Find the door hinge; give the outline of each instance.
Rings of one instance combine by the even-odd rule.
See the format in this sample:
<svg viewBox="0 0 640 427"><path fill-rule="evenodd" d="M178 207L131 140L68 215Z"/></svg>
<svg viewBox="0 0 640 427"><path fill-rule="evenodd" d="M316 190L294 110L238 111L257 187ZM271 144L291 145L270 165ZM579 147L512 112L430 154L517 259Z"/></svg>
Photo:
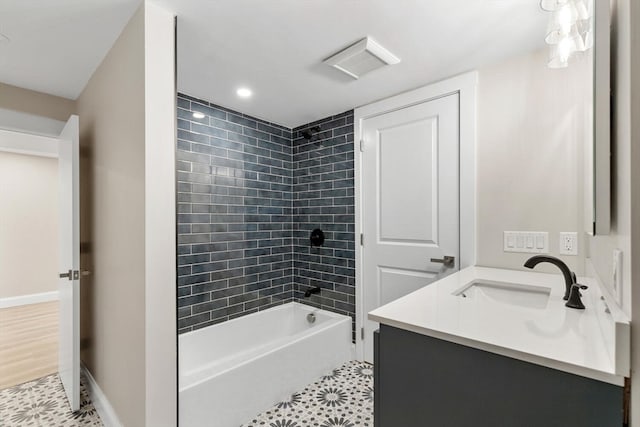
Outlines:
<svg viewBox="0 0 640 427"><path fill-rule="evenodd" d="M361 340L364 340L365 338L365 332L364 328L361 328Z"/></svg>
<svg viewBox="0 0 640 427"><path fill-rule="evenodd" d="M361 153L362 152L364 151L364 140L362 139L361 138L360 143L359 147Z"/></svg>
<svg viewBox="0 0 640 427"><path fill-rule="evenodd" d="M360 236L360 245L363 246L363 233L361 233Z"/></svg>

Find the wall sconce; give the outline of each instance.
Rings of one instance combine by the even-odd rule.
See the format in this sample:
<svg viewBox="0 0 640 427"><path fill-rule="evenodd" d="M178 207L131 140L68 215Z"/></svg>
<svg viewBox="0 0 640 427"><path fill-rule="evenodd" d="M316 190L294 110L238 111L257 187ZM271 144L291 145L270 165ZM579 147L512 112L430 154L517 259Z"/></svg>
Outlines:
<svg viewBox="0 0 640 427"><path fill-rule="evenodd" d="M593 0L540 0L540 6L543 10L551 13L545 38L545 42L550 46L550 58L548 64L548 68L566 68L569 60L576 52L584 52L593 47Z"/></svg>

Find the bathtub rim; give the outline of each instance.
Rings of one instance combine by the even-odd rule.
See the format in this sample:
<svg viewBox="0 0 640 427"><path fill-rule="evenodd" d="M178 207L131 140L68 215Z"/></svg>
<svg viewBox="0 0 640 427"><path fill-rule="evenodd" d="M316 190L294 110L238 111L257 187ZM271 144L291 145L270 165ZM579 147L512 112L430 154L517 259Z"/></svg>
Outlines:
<svg viewBox="0 0 640 427"><path fill-rule="evenodd" d="M221 322L213 324L184 333L178 334L179 342L182 337L194 335L203 331L209 328L224 324L225 325L229 325L250 318L255 317L268 311L276 311L283 310L289 307L296 307L315 312L319 311L332 317L337 318L343 318L341 317L351 318L351 316L333 312L310 305L301 303L297 301L291 301L274 306L241 316Z"/></svg>

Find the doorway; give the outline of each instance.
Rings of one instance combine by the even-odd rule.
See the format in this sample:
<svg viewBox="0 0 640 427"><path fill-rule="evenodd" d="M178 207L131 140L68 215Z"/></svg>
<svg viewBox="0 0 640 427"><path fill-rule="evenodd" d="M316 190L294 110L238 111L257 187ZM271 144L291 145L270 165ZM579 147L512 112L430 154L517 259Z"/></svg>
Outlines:
<svg viewBox="0 0 640 427"><path fill-rule="evenodd" d="M56 158L5 152L0 152L0 182L4 183L0 189L0 329L0 389L8 387L56 372L58 368L57 338L58 322L57 316L58 310L57 304L58 202L57 191L58 163Z"/></svg>
<svg viewBox="0 0 640 427"><path fill-rule="evenodd" d="M360 148L356 153L356 228L361 234L356 250L357 334L356 344L357 358L373 363L373 333L379 325L367 319L368 312L460 269L475 264L475 100L476 72L456 77L356 109L355 132Z"/></svg>
<svg viewBox="0 0 640 427"><path fill-rule="evenodd" d="M2 201L0 209L0 390L57 372L58 330L57 254L58 250L58 204L57 189L58 163L56 158L4 152L0 152L0 197Z"/></svg>
<svg viewBox="0 0 640 427"><path fill-rule="evenodd" d="M0 177L4 184L2 190L1 247L0 306L15 308L1 312L6 322L1 339L3 348L13 347L0 361L4 369L13 370L15 385L36 379L46 364L44 375L57 373L72 412L80 409L79 310L79 153L78 116L71 116L58 138L0 129ZM33 339L23 343L18 340L12 345L11 336L33 334ZM16 325L17 331L4 329L9 324ZM34 327L30 330L24 328L32 321Z"/></svg>

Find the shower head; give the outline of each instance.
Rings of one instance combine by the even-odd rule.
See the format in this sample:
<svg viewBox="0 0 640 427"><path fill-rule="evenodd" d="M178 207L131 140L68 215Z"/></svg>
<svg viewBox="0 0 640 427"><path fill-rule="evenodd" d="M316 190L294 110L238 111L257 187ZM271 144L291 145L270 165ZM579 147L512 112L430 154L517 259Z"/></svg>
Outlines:
<svg viewBox="0 0 640 427"><path fill-rule="evenodd" d="M321 130L320 126L316 126L306 130L301 132L301 133L304 138L305 139L310 141L316 133L320 132Z"/></svg>

